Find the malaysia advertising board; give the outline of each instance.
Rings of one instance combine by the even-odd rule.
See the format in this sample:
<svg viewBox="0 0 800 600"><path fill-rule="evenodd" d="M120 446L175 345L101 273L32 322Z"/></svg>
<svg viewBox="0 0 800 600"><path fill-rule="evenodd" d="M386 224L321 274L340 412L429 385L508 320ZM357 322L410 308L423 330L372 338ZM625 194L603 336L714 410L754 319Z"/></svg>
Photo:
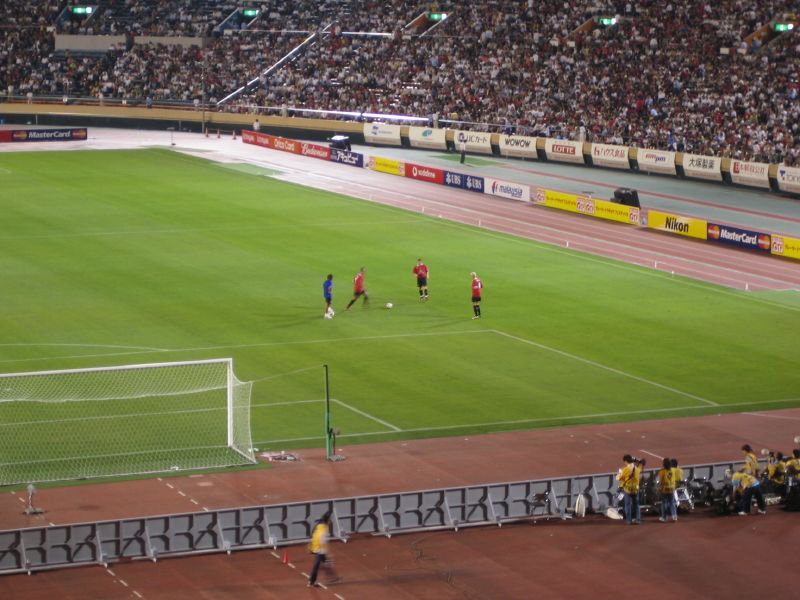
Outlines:
<svg viewBox="0 0 800 600"><path fill-rule="evenodd" d="M800 260L800 239L779 235L774 235L773 233L772 238L771 253L774 255Z"/></svg>
<svg viewBox="0 0 800 600"><path fill-rule="evenodd" d="M455 172L448 171L444 171L444 185L467 190L479 193L484 193L485 186L483 177L473 176Z"/></svg>
<svg viewBox="0 0 800 600"><path fill-rule="evenodd" d="M457 151L463 141L468 152L475 152L479 153L492 154L491 141L491 134L483 132L478 132L459 130L455 130L453 139Z"/></svg>
<svg viewBox="0 0 800 600"><path fill-rule="evenodd" d="M748 162L737 160L732 160L730 168L731 181L734 183L754 187L759 187L769 189L769 163L764 163Z"/></svg>
<svg viewBox="0 0 800 600"><path fill-rule="evenodd" d="M338 149L330 149L330 161L359 168L363 168L365 164L364 155L360 153L347 151Z"/></svg>
<svg viewBox="0 0 800 600"><path fill-rule="evenodd" d="M444 170L411 163L405 163L405 176L414 179L442 185L444 182Z"/></svg>
<svg viewBox="0 0 800 600"><path fill-rule="evenodd" d="M516 183L487 177L484 180L484 193L491 195L514 200L526 202L530 202L530 187L526 185Z"/></svg>
<svg viewBox="0 0 800 600"><path fill-rule="evenodd" d="M596 166L602 166L623 169L629 169L630 165L628 157L629 153L628 147L624 146L592 143L591 148L592 163Z"/></svg>
<svg viewBox="0 0 800 600"><path fill-rule="evenodd" d="M771 252L772 242L770 234L709 222L707 225L707 239L712 242L720 243L750 250L767 253Z"/></svg>
<svg viewBox="0 0 800 600"><path fill-rule="evenodd" d="M654 173L676 175L675 157L676 152L648 149L637 149L637 161L640 171Z"/></svg>
<svg viewBox="0 0 800 600"><path fill-rule="evenodd" d="M780 165L777 170L777 179L779 190L792 193L800 193L800 168L787 167Z"/></svg>
<svg viewBox="0 0 800 600"><path fill-rule="evenodd" d="M537 158L537 138L535 137L512 135L514 136L504 135L500 135L499 142L499 149L502 156L530 158Z"/></svg>
<svg viewBox="0 0 800 600"><path fill-rule="evenodd" d="M409 132L409 142L412 147L426 148L443 150L447 147L445 130L426 127L410 126L408 130Z"/></svg>
<svg viewBox="0 0 800 600"><path fill-rule="evenodd" d="M583 154L583 143L578 141L560 140L549 138L545 140L545 151L548 160L563 162L568 162L580 164L585 164L585 160Z"/></svg>
<svg viewBox="0 0 800 600"><path fill-rule="evenodd" d="M0 142L36 142L83 141L87 139L89 131L85 128L50 128L48 129L29 129L13 130L9 129L0 131Z"/></svg>

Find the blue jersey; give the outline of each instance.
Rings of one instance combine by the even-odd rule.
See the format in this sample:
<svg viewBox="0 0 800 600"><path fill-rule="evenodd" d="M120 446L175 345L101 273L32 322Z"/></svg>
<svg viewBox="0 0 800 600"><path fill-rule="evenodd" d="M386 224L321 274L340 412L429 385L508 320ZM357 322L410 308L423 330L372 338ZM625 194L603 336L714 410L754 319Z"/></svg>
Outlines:
<svg viewBox="0 0 800 600"><path fill-rule="evenodd" d="M332 280L328 280L326 279L323 284L323 293L325 299L332 299L332 293L334 284Z"/></svg>

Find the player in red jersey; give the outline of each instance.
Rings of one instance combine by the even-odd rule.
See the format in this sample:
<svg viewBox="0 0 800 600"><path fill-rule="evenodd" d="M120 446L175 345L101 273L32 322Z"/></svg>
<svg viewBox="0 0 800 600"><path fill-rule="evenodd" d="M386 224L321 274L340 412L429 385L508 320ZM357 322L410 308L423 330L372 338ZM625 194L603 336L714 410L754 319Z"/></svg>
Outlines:
<svg viewBox="0 0 800 600"><path fill-rule="evenodd" d="M368 302L368 295L364 286L364 279L365 267L361 267L353 279L354 293L352 300L350 301L345 310L349 311L351 307L359 297L363 297L363 305L366 306Z"/></svg>
<svg viewBox="0 0 800 600"><path fill-rule="evenodd" d="M471 286L471 297L474 315L471 319L479 319L481 315L480 301L481 302L483 284L475 272L471 272L472 279Z"/></svg>
<svg viewBox="0 0 800 600"><path fill-rule="evenodd" d="M428 299L428 289L427 282L429 274L429 270L420 257L411 272L417 277L417 285L419 292L420 302L427 301Z"/></svg>

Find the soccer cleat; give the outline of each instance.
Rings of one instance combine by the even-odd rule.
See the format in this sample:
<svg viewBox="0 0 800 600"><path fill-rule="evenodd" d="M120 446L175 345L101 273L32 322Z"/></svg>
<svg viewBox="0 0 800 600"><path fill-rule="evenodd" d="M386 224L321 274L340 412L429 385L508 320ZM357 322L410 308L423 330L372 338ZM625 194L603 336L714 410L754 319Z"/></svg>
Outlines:
<svg viewBox="0 0 800 600"><path fill-rule="evenodd" d="M763 515L767 513L765 512L767 511L759 509L758 511L758 515L759 514Z"/></svg>
<svg viewBox="0 0 800 600"><path fill-rule="evenodd" d="M747 516L747 513L743 511L741 511L737 514L740 516Z"/></svg>
<svg viewBox="0 0 800 600"><path fill-rule="evenodd" d="M474 316L473 315L472 320L480 319L480 316L478 315Z"/></svg>
<svg viewBox="0 0 800 600"><path fill-rule="evenodd" d="M320 584L319 584L315 582L310 582L310 580L307 584L307 587L320 587Z"/></svg>
<svg viewBox="0 0 800 600"><path fill-rule="evenodd" d="M666 519L663 517L659 517L658 521L659 520L661 522L666 522Z"/></svg>

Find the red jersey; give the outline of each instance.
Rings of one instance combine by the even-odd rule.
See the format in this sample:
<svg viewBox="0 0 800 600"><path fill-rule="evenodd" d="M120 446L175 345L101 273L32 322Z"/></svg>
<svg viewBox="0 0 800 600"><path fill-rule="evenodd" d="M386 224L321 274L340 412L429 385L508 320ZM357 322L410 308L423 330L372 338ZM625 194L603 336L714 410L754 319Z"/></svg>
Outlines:
<svg viewBox="0 0 800 600"><path fill-rule="evenodd" d="M428 266L422 263L415 266L412 271L418 278L427 278L428 274Z"/></svg>
<svg viewBox="0 0 800 600"><path fill-rule="evenodd" d="M364 274L360 272L356 274L353 280L354 286L354 292L359 293L364 291Z"/></svg>
<svg viewBox="0 0 800 600"><path fill-rule="evenodd" d="M472 297L481 297L482 284L481 280L477 277L472 279L471 287L472 289Z"/></svg>

